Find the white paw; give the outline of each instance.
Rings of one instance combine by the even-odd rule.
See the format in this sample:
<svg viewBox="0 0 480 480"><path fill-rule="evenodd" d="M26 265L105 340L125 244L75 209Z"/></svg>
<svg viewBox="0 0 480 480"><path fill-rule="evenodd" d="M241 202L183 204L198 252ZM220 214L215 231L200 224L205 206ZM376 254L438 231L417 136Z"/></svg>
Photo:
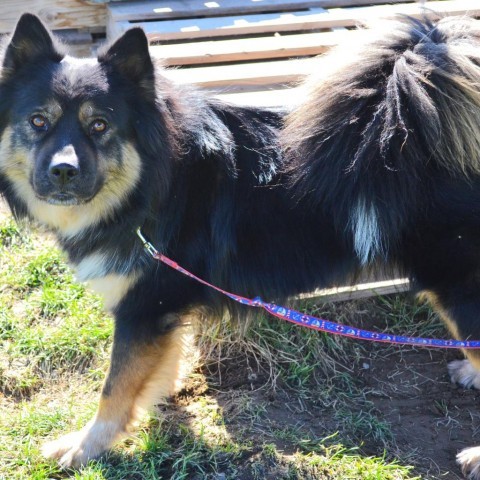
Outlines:
<svg viewBox="0 0 480 480"><path fill-rule="evenodd" d="M84 428L79 431L68 434L45 444L42 449L42 453L45 457L57 460L59 464L62 468L79 467L86 464L89 460L97 458L110 448L122 433L119 429L117 423L109 422L97 422L88 423Z"/></svg>
<svg viewBox="0 0 480 480"><path fill-rule="evenodd" d="M456 360L448 363L448 369L452 383L457 383L462 386L466 388L471 388L480 389L480 371L475 368L468 360Z"/></svg>
<svg viewBox="0 0 480 480"><path fill-rule="evenodd" d="M460 466L463 474L470 480L480 480L480 448L479 446L473 447L462 450L457 456L457 462Z"/></svg>

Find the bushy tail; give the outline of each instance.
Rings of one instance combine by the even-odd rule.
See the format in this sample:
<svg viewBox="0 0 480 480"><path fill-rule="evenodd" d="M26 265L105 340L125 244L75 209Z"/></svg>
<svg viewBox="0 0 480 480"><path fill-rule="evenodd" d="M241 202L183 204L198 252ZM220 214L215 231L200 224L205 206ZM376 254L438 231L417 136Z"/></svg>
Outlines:
<svg viewBox="0 0 480 480"><path fill-rule="evenodd" d="M353 52L335 51L333 63L342 62L337 68L329 68L329 59L320 59L319 68L327 64L328 73L322 72L307 82L309 93L305 102L288 117L283 138L286 154L286 170L295 193L311 207L333 213L339 231L345 231L361 262L367 263L381 256L387 256L399 241L404 230L418 218L422 203L426 201L430 183L442 176L467 177L480 174L480 21L465 17L454 17L435 22L406 19L388 23L381 32L372 32L364 44Z"/></svg>

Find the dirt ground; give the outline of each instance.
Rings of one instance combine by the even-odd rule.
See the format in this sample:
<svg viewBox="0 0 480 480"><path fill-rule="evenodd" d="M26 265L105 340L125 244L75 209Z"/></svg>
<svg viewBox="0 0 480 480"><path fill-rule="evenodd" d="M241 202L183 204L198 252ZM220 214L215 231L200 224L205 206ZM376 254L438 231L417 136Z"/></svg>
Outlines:
<svg viewBox="0 0 480 480"><path fill-rule="evenodd" d="M456 352L444 353L428 351L414 351L400 355L392 355L389 363L372 361L371 368L364 373L365 387L372 390L370 397L383 418L390 423L397 444L402 452L415 452L414 462L420 472L428 472L431 477L450 479L462 478L455 462L456 453L462 449L479 443L480 411L479 406L480 392L473 390L467 390L450 383L446 367L448 361L463 357ZM375 451L375 444L370 447Z"/></svg>
<svg viewBox="0 0 480 480"><path fill-rule="evenodd" d="M461 352L368 346L364 348L365 355L354 368L353 376L366 397L357 406L353 400L350 406L353 413L360 414L366 403L373 406L374 417L388 425L392 437L388 442L370 432L363 438L353 438L345 431L339 433L334 439L348 446L359 446L362 454L381 457L386 450L388 461L396 460L403 465L413 465L412 477L418 474L423 479L438 479L454 480L463 478L455 462L456 452L480 442L480 392L461 388L451 383L447 371L447 363L452 360L463 358ZM244 364L245 358L226 360L219 369L207 373L208 383L196 379L189 384L166 409L167 413L183 422L191 415L199 393L209 393L220 406L229 434L234 438L255 438L258 444L267 441L274 443L287 458L298 450L298 441L290 442L287 435L282 438L272 432L289 426L310 438L322 438L339 431L335 404L328 407L314 399L298 399L292 389L271 389L264 386L266 381L260 370L252 375L251 365ZM251 471L255 461L255 450L242 461L238 473L238 480L291 478L282 474L279 462L266 469L264 460L261 474ZM258 405L261 414L253 424L246 421L238 406L239 397Z"/></svg>

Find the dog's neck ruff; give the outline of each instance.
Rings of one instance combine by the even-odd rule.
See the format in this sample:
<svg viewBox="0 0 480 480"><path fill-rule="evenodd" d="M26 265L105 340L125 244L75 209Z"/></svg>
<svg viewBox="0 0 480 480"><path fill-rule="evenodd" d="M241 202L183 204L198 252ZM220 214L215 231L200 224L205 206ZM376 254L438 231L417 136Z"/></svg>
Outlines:
<svg viewBox="0 0 480 480"><path fill-rule="evenodd" d="M292 309L274 304L265 302L259 297L251 299L226 291L198 277L182 267L178 263L159 252L143 234L139 226L135 231L142 242L145 249L153 258L165 264L171 268L196 281L215 290L236 302L253 307L262 308L272 315L294 324L315 330L347 337L376 342L437 348L447 348L480 349L480 340L469 340L465 341L455 340L447 340L405 336L369 331L329 321L302 313Z"/></svg>

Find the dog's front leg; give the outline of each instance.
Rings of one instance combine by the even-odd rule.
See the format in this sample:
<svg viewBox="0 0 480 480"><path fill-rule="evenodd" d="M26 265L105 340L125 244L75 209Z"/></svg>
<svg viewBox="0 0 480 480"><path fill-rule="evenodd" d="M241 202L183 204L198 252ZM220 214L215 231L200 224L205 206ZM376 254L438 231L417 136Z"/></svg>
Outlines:
<svg viewBox="0 0 480 480"><path fill-rule="evenodd" d="M178 325L178 319L169 318L166 322L172 324L165 333L158 334L153 338L148 338L135 332L134 325L124 328L117 325L111 357L111 365L102 391L98 408L94 418L81 430L64 436L45 445L43 449L44 455L49 458L57 459L62 467L77 467L85 464L88 460L96 458L111 447L116 441L125 436L143 409L173 393L177 387L182 374L182 364L191 336L189 328L184 325Z"/></svg>

